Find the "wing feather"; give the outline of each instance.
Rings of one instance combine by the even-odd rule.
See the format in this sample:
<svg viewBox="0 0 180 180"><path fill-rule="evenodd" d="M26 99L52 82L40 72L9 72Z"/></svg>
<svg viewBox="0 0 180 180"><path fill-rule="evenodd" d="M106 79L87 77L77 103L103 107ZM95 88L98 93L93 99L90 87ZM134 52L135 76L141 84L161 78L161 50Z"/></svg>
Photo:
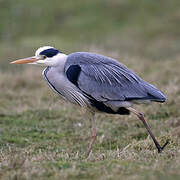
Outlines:
<svg viewBox="0 0 180 180"><path fill-rule="evenodd" d="M105 56L99 55L93 53L81 52L76 52L78 53L73 53L68 56L65 66L65 72L67 73L68 69L74 65L79 66L81 70L78 76L76 84L85 94L90 96L94 98L99 101L120 101L142 99L152 100L159 101L165 101L165 96L158 89L144 81L139 77L132 71L122 64L115 60L111 58Z"/></svg>

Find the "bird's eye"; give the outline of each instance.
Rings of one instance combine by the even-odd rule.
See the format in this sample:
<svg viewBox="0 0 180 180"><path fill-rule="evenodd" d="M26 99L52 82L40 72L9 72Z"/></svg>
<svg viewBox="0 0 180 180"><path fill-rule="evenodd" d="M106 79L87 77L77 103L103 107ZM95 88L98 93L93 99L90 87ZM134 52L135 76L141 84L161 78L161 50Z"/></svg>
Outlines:
<svg viewBox="0 0 180 180"><path fill-rule="evenodd" d="M42 55L42 58L43 60L47 58L47 56L46 55Z"/></svg>

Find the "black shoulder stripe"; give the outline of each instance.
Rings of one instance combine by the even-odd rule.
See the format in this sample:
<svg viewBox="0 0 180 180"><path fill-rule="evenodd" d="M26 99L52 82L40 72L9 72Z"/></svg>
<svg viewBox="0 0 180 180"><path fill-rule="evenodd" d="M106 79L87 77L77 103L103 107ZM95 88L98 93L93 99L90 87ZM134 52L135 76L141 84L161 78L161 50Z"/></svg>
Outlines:
<svg viewBox="0 0 180 180"><path fill-rule="evenodd" d="M68 80L74 84L74 85L78 86L78 82L77 84L78 79L81 69L82 68L78 65L72 65L67 69L66 73Z"/></svg>

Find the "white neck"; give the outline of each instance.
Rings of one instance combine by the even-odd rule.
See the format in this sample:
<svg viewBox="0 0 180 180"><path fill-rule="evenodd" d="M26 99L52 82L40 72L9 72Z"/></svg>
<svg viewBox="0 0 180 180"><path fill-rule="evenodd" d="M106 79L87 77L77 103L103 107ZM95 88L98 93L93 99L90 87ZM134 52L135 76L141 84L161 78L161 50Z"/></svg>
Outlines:
<svg viewBox="0 0 180 180"><path fill-rule="evenodd" d="M65 63L67 58L67 55L62 53L58 53L57 55L51 58L46 58L48 59L44 61L46 61L48 66L54 66L52 67L59 66L64 66Z"/></svg>

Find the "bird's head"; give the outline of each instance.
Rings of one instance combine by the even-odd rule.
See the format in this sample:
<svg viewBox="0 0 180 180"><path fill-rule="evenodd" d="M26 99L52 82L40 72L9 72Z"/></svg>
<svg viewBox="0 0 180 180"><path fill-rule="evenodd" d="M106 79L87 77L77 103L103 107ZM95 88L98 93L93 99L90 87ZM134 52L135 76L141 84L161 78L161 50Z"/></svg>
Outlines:
<svg viewBox="0 0 180 180"><path fill-rule="evenodd" d="M61 61L61 60L65 60L67 56L67 55L64 54L58 50L53 47L49 46L45 46L38 48L35 53L35 56L30 57L13 61L13 62L10 63L13 64L36 64L44 66L54 66L58 65Z"/></svg>

